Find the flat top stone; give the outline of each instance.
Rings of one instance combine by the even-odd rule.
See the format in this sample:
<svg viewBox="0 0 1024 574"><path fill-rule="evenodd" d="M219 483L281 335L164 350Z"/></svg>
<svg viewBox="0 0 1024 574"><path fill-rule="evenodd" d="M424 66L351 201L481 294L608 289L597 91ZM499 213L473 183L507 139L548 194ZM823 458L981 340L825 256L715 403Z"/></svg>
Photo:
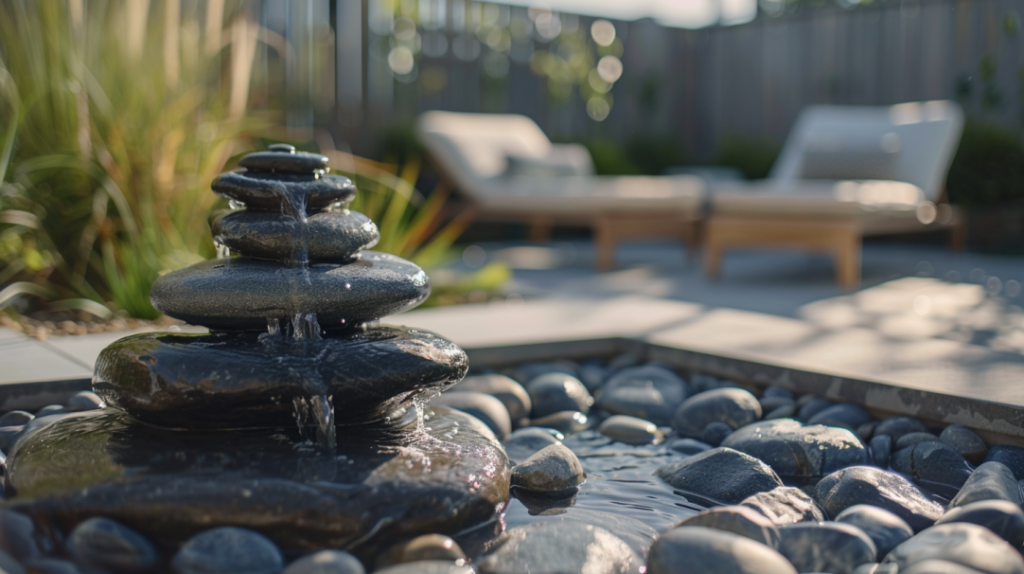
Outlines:
<svg viewBox="0 0 1024 574"><path fill-rule="evenodd" d="M240 171L223 173L214 178L211 184L213 191L221 196L243 202L248 209L264 211L282 211L294 216L302 216L304 208L306 214L314 213L336 202L347 203L354 199L356 192L354 184L345 176L331 175Z"/></svg>
<svg viewBox="0 0 1024 574"><path fill-rule="evenodd" d="M709 504L736 504L757 493L769 491L784 485L768 465L753 457L729 448L716 448L686 458L680 461L660 467L655 474L680 491L685 496L696 496L698 503Z"/></svg>
<svg viewBox="0 0 1024 574"><path fill-rule="evenodd" d="M793 419L779 419L753 423L736 430L722 442L722 446L738 450L760 459L773 468L780 476L801 477L819 477L849 466L867 464L867 451L858 437L848 429L818 425L805 426Z"/></svg>
<svg viewBox="0 0 1024 574"><path fill-rule="evenodd" d="M329 160L326 156L313 153L296 151L294 147L289 146L291 150L276 145L266 151L250 153L243 157L239 162L239 166L253 171L270 172L282 171L287 172L304 173L328 169Z"/></svg>

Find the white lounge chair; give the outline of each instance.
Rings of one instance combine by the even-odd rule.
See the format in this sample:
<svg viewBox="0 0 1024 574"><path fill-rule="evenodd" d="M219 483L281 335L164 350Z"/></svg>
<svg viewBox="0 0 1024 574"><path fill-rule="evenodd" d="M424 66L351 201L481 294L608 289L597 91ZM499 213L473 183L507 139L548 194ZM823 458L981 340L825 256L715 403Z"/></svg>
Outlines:
<svg viewBox="0 0 1024 574"><path fill-rule="evenodd" d="M963 112L957 104L949 101L912 102L885 107L811 106L800 114L768 179L756 182L725 183L712 186L711 213L705 223L705 271L709 277L718 277L723 251L743 247L789 247L834 253L838 284L851 289L859 284L862 236L951 228L955 247L962 239L962 215L944 202L944 180L959 141L963 123Z"/></svg>
<svg viewBox="0 0 1024 574"><path fill-rule="evenodd" d="M690 175L655 177L627 176L610 177L593 175L593 165L587 149L577 144L553 145L535 122L525 116L501 114L473 114L432 111L420 115L417 124L418 135L441 174L477 208L481 219L522 221L531 225L531 239L545 239L554 224L588 225L594 229L598 269L613 268L615 247L620 239L666 235L680 238L690 246L697 240L694 222L700 213L705 196L705 185L701 178Z"/></svg>

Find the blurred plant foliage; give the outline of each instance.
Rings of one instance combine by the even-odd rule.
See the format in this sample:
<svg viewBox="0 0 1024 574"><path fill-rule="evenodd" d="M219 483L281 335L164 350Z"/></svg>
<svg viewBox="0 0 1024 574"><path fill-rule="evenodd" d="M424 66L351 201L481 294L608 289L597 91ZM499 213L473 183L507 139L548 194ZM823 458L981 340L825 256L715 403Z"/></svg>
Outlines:
<svg viewBox="0 0 1024 574"><path fill-rule="evenodd" d="M132 0L5 1L0 4L0 123L4 130L0 166L0 283L10 283L5 294L32 293L56 301L100 302L139 318L155 318L158 314L149 301L149 287L160 273L214 254L205 218L217 200L207 187L231 155L247 147L246 137L270 124L247 111L252 64L260 31L234 1L195 2Z"/></svg>
<svg viewBox="0 0 1024 574"><path fill-rule="evenodd" d="M951 202L966 205L996 204L1024 200L1024 144L1019 133L996 124L973 121L967 121L947 177L947 191Z"/></svg>
<svg viewBox="0 0 1024 574"><path fill-rule="evenodd" d="M767 139L738 134L731 134L724 137L717 150L713 161L714 165L737 168L748 179L761 179L767 177L780 152L779 145Z"/></svg>

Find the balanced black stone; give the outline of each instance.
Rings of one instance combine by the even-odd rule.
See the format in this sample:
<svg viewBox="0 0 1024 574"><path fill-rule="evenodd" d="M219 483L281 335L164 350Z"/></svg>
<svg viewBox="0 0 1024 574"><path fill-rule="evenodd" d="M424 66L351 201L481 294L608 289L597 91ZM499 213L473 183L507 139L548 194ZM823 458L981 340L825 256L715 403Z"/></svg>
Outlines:
<svg viewBox="0 0 1024 574"><path fill-rule="evenodd" d="M200 571L183 565L182 552L214 533L240 529L293 557L317 550L346 548L370 563L383 544L427 534L453 535L497 518L509 498L510 465L492 432L471 416L426 403L467 374L466 352L439 335L414 329L366 323L417 305L429 295L429 279L418 266L390 254L364 251L378 242L379 232L370 219L345 207L356 195L351 180L327 174L327 158L278 145L241 159L241 169L216 178L213 191L245 206L213 217L215 240L231 254L167 273L152 285L151 300L166 315L210 328L210 334L149 333L125 337L103 350L97 360L92 388L107 406L79 413L63 412L14 420L4 479L5 502L30 517L37 530L60 541L90 533L88 520L100 517L157 544L161 559L173 559L174 572Z"/></svg>

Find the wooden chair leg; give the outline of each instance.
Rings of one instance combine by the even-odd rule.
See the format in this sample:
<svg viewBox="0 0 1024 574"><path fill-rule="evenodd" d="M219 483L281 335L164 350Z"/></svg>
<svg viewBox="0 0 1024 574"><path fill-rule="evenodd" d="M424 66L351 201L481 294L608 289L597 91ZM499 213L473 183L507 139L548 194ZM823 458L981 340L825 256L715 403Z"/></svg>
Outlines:
<svg viewBox="0 0 1024 574"><path fill-rule="evenodd" d="M546 217L537 217L531 221L528 232L528 239L533 242L545 242L551 240L553 228L553 223L551 219Z"/></svg>
<svg viewBox="0 0 1024 574"><path fill-rule="evenodd" d="M953 251L962 251L965 249L966 239L966 222L962 220L955 221L949 230L949 248Z"/></svg>
<svg viewBox="0 0 1024 574"><path fill-rule="evenodd" d="M853 290L859 287L861 279L861 259L862 243L860 233L855 227L851 226L837 238L837 243L835 253L836 278L839 285L846 290Z"/></svg>
<svg viewBox="0 0 1024 574"><path fill-rule="evenodd" d="M615 252L617 240L614 231L614 226L609 220L599 220L594 222L593 227L595 251L595 266L598 271L608 271L614 268L615 264Z"/></svg>
<svg viewBox="0 0 1024 574"><path fill-rule="evenodd" d="M704 268L705 276L709 279L718 279L720 275L721 261L724 249L724 247L715 233L713 227L709 225L704 226L703 248Z"/></svg>

